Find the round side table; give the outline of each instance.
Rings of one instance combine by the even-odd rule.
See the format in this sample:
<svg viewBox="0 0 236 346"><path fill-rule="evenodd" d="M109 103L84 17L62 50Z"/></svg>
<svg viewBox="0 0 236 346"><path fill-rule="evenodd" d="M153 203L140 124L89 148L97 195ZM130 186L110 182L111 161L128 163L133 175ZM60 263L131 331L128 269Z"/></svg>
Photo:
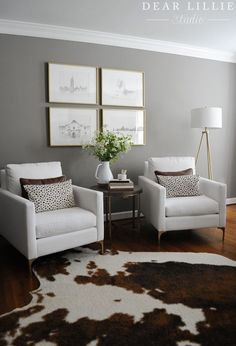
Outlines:
<svg viewBox="0 0 236 346"><path fill-rule="evenodd" d="M135 227L135 216L136 200L137 202L137 229L140 230L140 195L142 192L142 188L136 185L135 184L134 189L130 190L109 190L107 185L95 185L90 187L92 189L98 191L103 192L104 198L104 206L106 217L106 221L108 225L110 241L112 240L112 223L111 216L112 202L112 198L124 198L122 199L132 198L132 224L134 229Z"/></svg>

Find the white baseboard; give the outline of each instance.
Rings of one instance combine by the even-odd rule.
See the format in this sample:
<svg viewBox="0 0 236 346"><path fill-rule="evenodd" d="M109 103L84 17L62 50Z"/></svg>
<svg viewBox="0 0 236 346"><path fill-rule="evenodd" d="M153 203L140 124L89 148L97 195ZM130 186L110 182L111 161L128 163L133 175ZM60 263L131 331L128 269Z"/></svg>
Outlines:
<svg viewBox="0 0 236 346"><path fill-rule="evenodd" d="M226 203L227 205L236 204L236 198L228 198L226 201Z"/></svg>

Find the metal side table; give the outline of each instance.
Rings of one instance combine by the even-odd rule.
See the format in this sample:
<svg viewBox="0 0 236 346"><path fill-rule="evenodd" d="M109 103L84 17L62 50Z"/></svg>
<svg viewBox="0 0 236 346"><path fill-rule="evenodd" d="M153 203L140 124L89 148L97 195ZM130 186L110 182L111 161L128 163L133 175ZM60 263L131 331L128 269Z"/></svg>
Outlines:
<svg viewBox="0 0 236 346"><path fill-rule="evenodd" d="M106 222L108 225L110 241L112 240L112 223L111 216L112 202L112 198L124 198L122 199L132 198L132 224L134 229L135 227L135 218L136 200L137 202L137 229L140 230L140 195L142 192L142 188L138 187L140 186L135 185L133 190L109 190L107 185L95 185L90 187L92 189L98 191L103 192L104 198L104 206L106 217Z"/></svg>

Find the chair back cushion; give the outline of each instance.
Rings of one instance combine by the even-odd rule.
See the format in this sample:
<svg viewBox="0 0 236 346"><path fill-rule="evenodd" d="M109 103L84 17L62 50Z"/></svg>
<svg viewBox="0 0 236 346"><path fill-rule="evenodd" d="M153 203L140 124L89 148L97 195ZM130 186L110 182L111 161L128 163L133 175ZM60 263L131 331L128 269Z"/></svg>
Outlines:
<svg viewBox="0 0 236 346"><path fill-rule="evenodd" d="M6 190L7 189L6 182L6 171L7 170L3 169L1 170L0 171L0 184L1 188Z"/></svg>
<svg viewBox="0 0 236 346"><path fill-rule="evenodd" d="M6 167L6 182L7 190L17 195L21 196L21 191L20 178L35 179L41 179L57 177L62 175L62 170L60 162L42 162L38 163L16 164L8 164Z"/></svg>
<svg viewBox="0 0 236 346"><path fill-rule="evenodd" d="M154 181L156 181L156 177L154 171L156 170L164 172L177 171L186 170L184 169L192 168L193 170L193 174L195 174L195 158L193 157L157 157L155 158L149 158L148 161L148 169L145 170L148 178Z"/></svg>
<svg viewBox="0 0 236 346"><path fill-rule="evenodd" d="M148 177L148 161L145 161L144 164L144 176L147 177Z"/></svg>

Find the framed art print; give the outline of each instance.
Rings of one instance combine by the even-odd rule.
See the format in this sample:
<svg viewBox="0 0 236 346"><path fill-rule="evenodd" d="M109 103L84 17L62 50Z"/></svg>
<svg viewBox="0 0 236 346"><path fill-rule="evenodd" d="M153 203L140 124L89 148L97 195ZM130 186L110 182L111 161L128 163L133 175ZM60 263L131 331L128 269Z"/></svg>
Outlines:
<svg viewBox="0 0 236 346"><path fill-rule="evenodd" d="M48 70L49 92L49 102L62 103L98 104L98 72L96 67L83 66L77 65L71 65L63 64L49 63Z"/></svg>
<svg viewBox="0 0 236 346"><path fill-rule="evenodd" d="M102 125L103 129L117 133L127 135L131 135L132 139L134 145L144 145L146 140L145 131L145 110L132 110L126 109L128 110L120 109L104 109L102 113Z"/></svg>
<svg viewBox="0 0 236 346"><path fill-rule="evenodd" d="M57 108L51 107L49 110L49 124L50 146L81 146L85 144L89 144L94 136L98 128L98 110L94 109L84 108Z"/></svg>
<svg viewBox="0 0 236 346"><path fill-rule="evenodd" d="M102 69L101 72L102 92L101 90L102 105L114 106L139 107L144 107L144 73L142 72L131 71L110 69Z"/></svg>

